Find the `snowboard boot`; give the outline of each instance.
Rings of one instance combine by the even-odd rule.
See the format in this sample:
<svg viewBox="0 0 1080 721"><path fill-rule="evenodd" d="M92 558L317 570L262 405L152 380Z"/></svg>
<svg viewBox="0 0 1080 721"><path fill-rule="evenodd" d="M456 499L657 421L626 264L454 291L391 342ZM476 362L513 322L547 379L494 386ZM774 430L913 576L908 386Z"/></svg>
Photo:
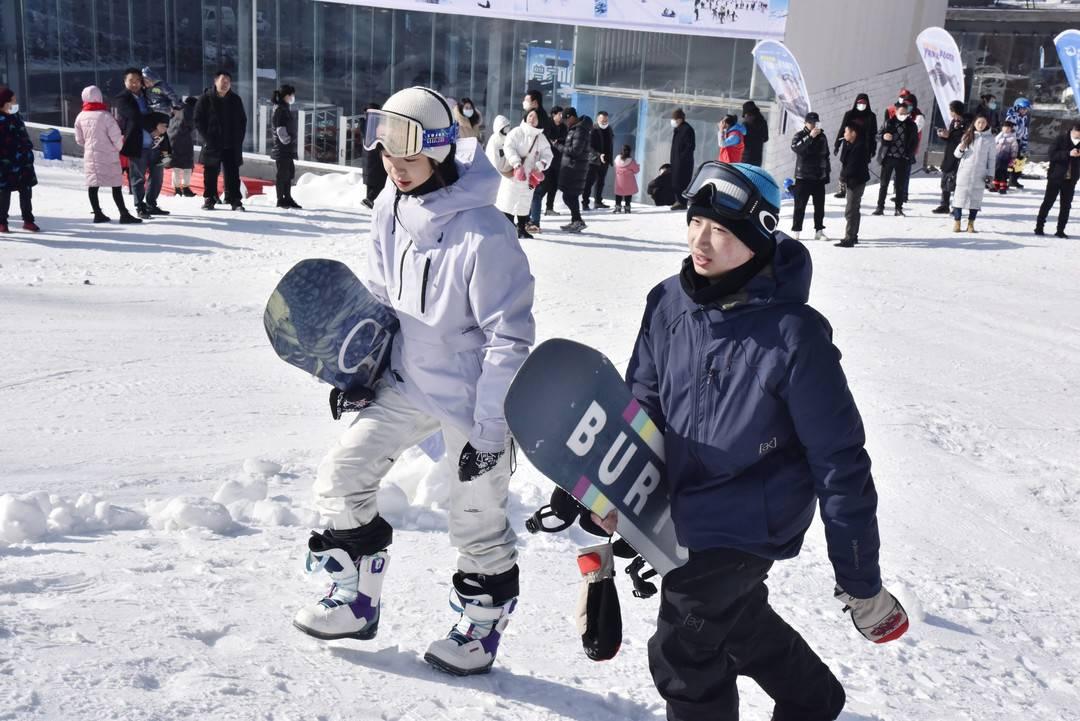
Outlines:
<svg viewBox="0 0 1080 721"><path fill-rule="evenodd" d="M347 531L328 530L322 533L313 531L308 543L309 551L305 565L309 574L324 568L334 581L324 599L298 610L293 620L294 627L313 637L325 640L348 638L367 640L374 638L379 627L381 589L389 558L386 548L392 539L392 528L378 515L372 522L360 528Z"/></svg>
<svg viewBox="0 0 1080 721"><path fill-rule="evenodd" d="M966 228L966 232L971 233L975 233L976 231L974 223L974 220L969 219Z"/></svg>
<svg viewBox="0 0 1080 721"><path fill-rule="evenodd" d="M953 233L957 233L961 232L961 221L957 219L953 221Z"/></svg>
<svg viewBox="0 0 1080 721"><path fill-rule="evenodd" d="M425 660L435 668L453 675L462 676L487 673L491 669L497 654L499 643L515 607L519 590L517 565L502 574L487 576L458 572L454 574L450 603L451 608L461 616L446 638L432 642L425 655Z"/></svg>

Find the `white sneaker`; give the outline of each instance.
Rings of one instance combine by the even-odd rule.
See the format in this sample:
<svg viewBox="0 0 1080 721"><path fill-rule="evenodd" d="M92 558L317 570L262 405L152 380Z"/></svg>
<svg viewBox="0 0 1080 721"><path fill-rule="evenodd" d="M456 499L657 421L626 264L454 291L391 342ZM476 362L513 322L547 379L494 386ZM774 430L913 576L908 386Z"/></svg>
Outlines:
<svg viewBox="0 0 1080 721"><path fill-rule="evenodd" d="M821 241L821 240L828 241L829 239L823 230L819 230L815 232L815 238L813 239Z"/></svg>
<svg viewBox="0 0 1080 721"><path fill-rule="evenodd" d="M305 566L310 574L324 568L330 575L334 582L324 599L298 610L293 621L294 627L313 637L325 640L348 638L369 640L375 637L379 626L381 590L389 556L385 550L353 560L344 549L325 547L325 537L314 532L309 542L309 551Z"/></svg>
<svg viewBox="0 0 1080 721"><path fill-rule="evenodd" d="M461 676L487 673L493 665L501 638L516 604L516 597L500 605L493 605L491 595L481 593L466 595L455 588L451 593L450 607L461 614L459 619L446 638L435 641L429 646L424 659L435 668L454 675Z"/></svg>
<svg viewBox="0 0 1080 721"><path fill-rule="evenodd" d="M792 237L796 240L800 240L801 238L801 231L793 231Z"/></svg>

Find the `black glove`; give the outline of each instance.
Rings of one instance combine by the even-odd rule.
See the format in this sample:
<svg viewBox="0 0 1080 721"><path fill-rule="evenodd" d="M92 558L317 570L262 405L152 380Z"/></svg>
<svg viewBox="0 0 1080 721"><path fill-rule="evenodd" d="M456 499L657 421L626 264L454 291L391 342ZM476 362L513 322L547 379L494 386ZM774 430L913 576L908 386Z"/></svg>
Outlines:
<svg viewBox="0 0 1080 721"><path fill-rule="evenodd" d="M459 481L464 482L469 482L494 468L506 451L488 452L478 451L468 442L460 454L458 465Z"/></svg>
<svg viewBox="0 0 1080 721"><path fill-rule="evenodd" d="M358 412L373 404L375 399L375 392L365 386L358 386L345 391L335 388L331 390L329 402L333 419L338 421L344 413Z"/></svg>
<svg viewBox="0 0 1080 721"><path fill-rule="evenodd" d="M577 607L577 624L585 654L594 661L609 660L617 654L622 642L622 622L620 605L614 579L612 544L606 544L581 549L578 558L579 569L583 575Z"/></svg>

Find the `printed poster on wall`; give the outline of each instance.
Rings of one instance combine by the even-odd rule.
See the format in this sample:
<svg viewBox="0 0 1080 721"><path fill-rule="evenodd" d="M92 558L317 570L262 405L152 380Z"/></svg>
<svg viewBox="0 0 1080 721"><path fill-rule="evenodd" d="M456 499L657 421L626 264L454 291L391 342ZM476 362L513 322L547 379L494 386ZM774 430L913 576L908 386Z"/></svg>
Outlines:
<svg viewBox="0 0 1080 721"><path fill-rule="evenodd" d="M943 118L948 118L948 107L952 101L964 101L964 75L960 52L954 39L947 31L939 27L929 27L921 32L916 39L917 49L925 65L940 113Z"/></svg>
<svg viewBox="0 0 1080 721"><path fill-rule="evenodd" d="M1054 40L1055 45L1061 64L1073 93L1073 102L1080 108L1080 87L1078 87L1078 77L1080 77L1080 41L1080 30L1070 29L1059 34Z"/></svg>
<svg viewBox="0 0 1080 721"><path fill-rule="evenodd" d="M787 20L789 0L320 0L326 2L402 10L451 14L644 31L756 39L783 38Z"/></svg>
<svg viewBox="0 0 1080 721"><path fill-rule="evenodd" d="M529 46L527 53L525 73L526 88L540 90L546 94L554 91L556 83L562 88L572 84L571 72L573 61L573 54L571 50L562 50L540 46Z"/></svg>
<svg viewBox="0 0 1080 721"><path fill-rule="evenodd" d="M765 76L776 94L776 101L789 113L801 121L811 109L809 95L803 74L797 60L788 48L781 42L773 40L765 40L757 44L753 50L753 56L758 67Z"/></svg>

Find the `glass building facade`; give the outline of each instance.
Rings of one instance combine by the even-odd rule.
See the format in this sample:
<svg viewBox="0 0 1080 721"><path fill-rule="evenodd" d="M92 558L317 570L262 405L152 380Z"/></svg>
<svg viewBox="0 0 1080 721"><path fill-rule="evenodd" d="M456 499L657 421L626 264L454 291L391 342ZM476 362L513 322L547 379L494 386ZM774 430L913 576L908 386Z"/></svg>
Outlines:
<svg viewBox="0 0 1080 721"><path fill-rule="evenodd" d="M682 106L698 134L699 158L717 156L716 123L726 112L740 113L743 101L754 98L768 115L772 93L767 81L753 70L752 40L642 32L386 9L303 0L4 0L0 5L0 81L14 87L27 120L70 127L80 109L80 92L87 84L99 85L107 97L122 91L122 71L130 65L155 67L181 95L201 93L219 67L230 71L251 119L247 150L258 151L265 117L251 107L268 104L272 91L283 82L297 87L298 106L305 111L305 158L312 161L356 163L359 149L356 120L369 102L381 102L396 90L416 84L428 85L453 98L471 97L489 124L497 113L518 121L523 93L537 87L545 93L545 106L575 104L584 115L608 110L618 145L631 144L647 175L667 160L670 110Z"/></svg>

